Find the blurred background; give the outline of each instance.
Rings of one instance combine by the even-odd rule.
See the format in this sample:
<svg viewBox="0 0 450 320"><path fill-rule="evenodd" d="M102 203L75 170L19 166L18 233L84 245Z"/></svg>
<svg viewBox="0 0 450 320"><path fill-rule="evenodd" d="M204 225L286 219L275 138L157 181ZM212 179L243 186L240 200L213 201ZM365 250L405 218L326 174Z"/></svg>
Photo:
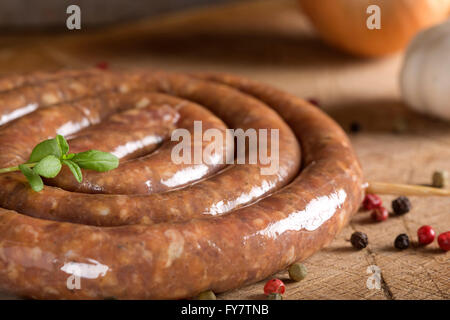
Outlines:
<svg viewBox="0 0 450 320"><path fill-rule="evenodd" d="M450 126L445 114L450 118L448 98L450 76L450 26L443 26L440 35L421 36L417 47L429 52L427 61L414 62L408 69L413 74L406 79L420 79L420 83L409 84L410 91L434 98L433 105L443 112L428 116L419 111L421 105L413 110L402 87L404 64L413 53L407 53L408 44L423 30L448 20L450 0L132 0L94 0L72 1L50 0L31 1L21 0L1 0L0 5L0 74L67 68L97 67L103 69L160 69L178 71L204 71L229 72L273 85L315 103L332 117L348 132L368 180L402 183L428 184L434 170L450 170ZM418 226L425 224L433 225L438 233L450 229L448 215L450 199L413 198L414 210L409 215L387 221L381 228L360 214L330 246L306 261L310 276L299 284L292 284L286 299L450 299L450 274L448 254L441 254L436 243L425 248L417 247L402 253L392 251L393 235L406 232L413 239ZM367 277L366 267L374 263L382 269L385 286L380 290L368 290L365 285ZM367 233L371 241L370 252L349 250L348 239L355 229ZM262 283L220 295L225 299L261 299ZM67 30L66 25L66 7L75 3L81 7L81 30ZM370 4L378 4L381 10L381 29L368 30L366 23L369 15L366 10ZM412 98L417 101L426 105L426 99ZM389 203L389 196L382 199Z"/></svg>
<svg viewBox="0 0 450 320"><path fill-rule="evenodd" d="M232 0L135 0L131 1L115 0L43 0L36 1L24 0L2 0L0 3L0 27L5 28L30 27L36 27L59 28L65 24L66 18L64 14L68 6L74 4L79 5L83 10L83 25L88 26L95 26L104 25L110 23L124 22L136 19L154 16L165 13L177 11L200 6L219 4L234 1ZM242 2L246 0L238 0Z"/></svg>

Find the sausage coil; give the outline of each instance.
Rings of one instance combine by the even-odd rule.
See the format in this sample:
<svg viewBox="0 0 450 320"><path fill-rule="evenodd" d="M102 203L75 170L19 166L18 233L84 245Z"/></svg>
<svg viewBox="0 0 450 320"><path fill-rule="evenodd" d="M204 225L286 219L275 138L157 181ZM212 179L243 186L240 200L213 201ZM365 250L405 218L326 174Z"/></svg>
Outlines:
<svg viewBox="0 0 450 320"><path fill-rule="evenodd" d="M362 196L362 171L347 136L337 124L321 111L301 99L272 87L234 76L221 74L184 74L160 72L117 72L86 70L72 70L2 77L0 83L0 168L24 163L36 144L57 134L65 134L74 153L93 148L114 153L122 160L117 169L103 173L83 171L83 182L79 185L66 169L53 179L48 179L42 192L33 192L21 173L0 174L0 289L20 296L43 299L97 299L114 297L120 299L174 299L190 297L208 289L222 292L261 280L295 262L306 258L330 242L358 209ZM214 129L222 133L229 129L279 130L279 169L274 174L261 174L264 163L227 163L231 147L224 142L220 147L211 148L213 141L201 140L200 151L210 150L208 163L178 164L171 161L171 153L177 142L170 140L175 127L194 134L195 121L201 121L203 130ZM273 142L267 141L269 151Z"/></svg>

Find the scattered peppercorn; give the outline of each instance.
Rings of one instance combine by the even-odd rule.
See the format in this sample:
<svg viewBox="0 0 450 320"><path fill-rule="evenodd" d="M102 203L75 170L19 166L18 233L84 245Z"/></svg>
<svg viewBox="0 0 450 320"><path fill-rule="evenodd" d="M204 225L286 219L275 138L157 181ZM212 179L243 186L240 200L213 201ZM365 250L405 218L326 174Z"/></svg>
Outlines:
<svg viewBox="0 0 450 320"><path fill-rule="evenodd" d="M420 244L425 245L429 244L433 242L435 238L435 233L434 229L431 226L425 225L421 227L420 227L417 232L419 245Z"/></svg>
<svg viewBox="0 0 450 320"><path fill-rule="evenodd" d="M267 299L270 300L283 300L282 295L278 293L271 293L267 295Z"/></svg>
<svg viewBox="0 0 450 320"><path fill-rule="evenodd" d="M364 209L367 210L372 210L378 208L382 206L382 201L380 197L375 194L366 194L362 204Z"/></svg>
<svg viewBox="0 0 450 320"><path fill-rule="evenodd" d="M449 182L449 175L447 171L436 171L433 173L432 180L432 186L438 188L445 188L448 186Z"/></svg>
<svg viewBox="0 0 450 320"><path fill-rule="evenodd" d="M318 107L320 107L319 101L317 99L313 98L311 98L307 99L308 102Z"/></svg>
<svg viewBox="0 0 450 320"><path fill-rule="evenodd" d="M209 290L201 293L197 296L197 300L216 300L216 297L213 291Z"/></svg>
<svg viewBox="0 0 450 320"><path fill-rule="evenodd" d="M96 65L97 68L102 70L106 70L109 69L109 64L107 62L103 61L99 62Z"/></svg>
<svg viewBox="0 0 450 320"><path fill-rule="evenodd" d="M368 244L368 238L366 234L361 232L354 232L352 235L350 240L353 247L354 247L357 249L361 249L365 248Z"/></svg>
<svg viewBox="0 0 450 320"><path fill-rule="evenodd" d="M295 281L299 281L303 280L306 276L307 274L307 270L306 266L300 263L294 263L289 267L288 272L291 279Z"/></svg>
<svg viewBox="0 0 450 320"><path fill-rule="evenodd" d="M397 236L394 242L395 249L396 248L402 250L406 249L408 248L410 243L409 241L409 237L405 234L401 234Z"/></svg>
<svg viewBox="0 0 450 320"><path fill-rule="evenodd" d="M408 128L408 126L407 121L403 118L399 118L395 120L393 128L393 132L396 133L400 134L406 132Z"/></svg>
<svg viewBox="0 0 450 320"><path fill-rule="evenodd" d="M350 132L355 133L356 133L360 132L362 128L360 124L357 122L352 122L350 125Z"/></svg>
<svg viewBox="0 0 450 320"><path fill-rule="evenodd" d="M441 233L438 237L438 243L441 249L445 251L449 251L450 249L450 231L446 231L448 232Z"/></svg>
<svg viewBox="0 0 450 320"><path fill-rule="evenodd" d="M279 279L275 279L277 278L273 279L272 279L267 282L264 287L264 292L267 296L268 295L271 293L276 293L283 294L285 291L285 286L283 282Z"/></svg>
<svg viewBox="0 0 450 320"><path fill-rule="evenodd" d="M387 220L387 219L389 215L387 208L382 207L374 209L371 213L371 217L374 221L378 221L379 222Z"/></svg>
<svg viewBox="0 0 450 320"><path fill-rule="evenodd" d="M402 215L409 212L411 209L411 205L410 201L407 197L403 196L401 196L392 201L392 208L395 214L398 215Z"/></svg>

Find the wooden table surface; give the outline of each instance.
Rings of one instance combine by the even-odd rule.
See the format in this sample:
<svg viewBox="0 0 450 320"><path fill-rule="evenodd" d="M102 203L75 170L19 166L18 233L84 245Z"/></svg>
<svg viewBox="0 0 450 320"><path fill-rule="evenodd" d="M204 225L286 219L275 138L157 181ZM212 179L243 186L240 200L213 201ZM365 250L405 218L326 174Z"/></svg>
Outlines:
<svg viewBox="0 0 450 320"><path fill-rule="evenodd" d="M402 60L402 54L378 60L365 60L347 56L322 44L317 38L298 8L295 0L268 1L264 0L221 7L191 11L107 29L68 31L57 34L47 33L20 33L0 35L0 73L91 66L101 61L107 61L112 68L154 68L170 70L205 70L230 72L275 85L301 97L318 99L324 110L347 129L352 122L361 123L362 131L350 137L361 161L367 179L388 182L426 184L430 182L432 172L438 169L450 171L450 125L409 111L401 102L398 84L398 75ZM449 253L441 252L436 242L426 247L418 247L416 231L423 224L432 225L438 233L450 230L450 198L412 197L413 210L405 216L391 218L382 223L372 223L367 212L359 213L333 243L304 262L309 271L308 277L300 283L287 282L285 299L450 299ZM218 295L219 299L261 299L264 281L247 287ZM356 230L367 233L370 243L366 249L355 251L349 243L350 235ZM373 264L381 269L381 289L368 289L365 283L370 275L366 270ZM394 238L401 233L406 233L414 240L411 248L400 252L393 248ZM400 133L395 130L406 123L406 130ZM287 280L287 272L281 272L277 277ZM388 206L393 197L382 197Z"/></svg>

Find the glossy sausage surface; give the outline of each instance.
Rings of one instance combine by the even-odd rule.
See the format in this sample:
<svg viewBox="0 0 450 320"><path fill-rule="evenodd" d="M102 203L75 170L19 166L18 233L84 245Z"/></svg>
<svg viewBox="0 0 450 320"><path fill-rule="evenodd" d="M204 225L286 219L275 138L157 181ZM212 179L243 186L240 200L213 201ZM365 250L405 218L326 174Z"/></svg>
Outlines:
<svg viewBox="0 0 450 320"><path fill-rule="evenodd" d="M104 72L97 76L89 76L90 86L106 93L93 97L95 89L87 90L43 106L38 104L36 110L0 127L0 166L5 167L26 161L32 147L45 137L50 137L65 130L64 134L82 137L83 133L108 122L115 113L133 109L145 97L153 106L168 105L173 115L180 112L180 105L193 105L208 118L211 112L211 127L223 129L222 122L231 128L279 130L279 170L273 175L261 175L262 164L231 164L219 171L206 174L200 181L190 180L183 184L147 194L81 193L48 186L38 193L32 191L20 173L0 175L0 244L0 289L26 297L43 298L95 299L113 297L121 299L147 299L186 298L208 289L221 292L263 279L296 261L305 259L331 241L357 210L362 196L362 171L348 139L338 125L321 111L298 98L271 87L231 75L203 74L186 75L160 72L112 73ZM41 82L31 86L35 92L67 92L70 85L79 81L68 76ZM0 111L9 114L33 101L23 86L5 92L11 100L22 101ZM159 173L167 169L175 176L185 168L168 163L160 166ZM134 170L121 172L124 179L138 177L140 165ZM130 161L153 156L171 142L167 141L148 155ZM74 274L80 278L80 289L71 286ZM186 116L205 120L194 111L188 110ZM104 179L114 176L114 170L104 174ZM190 126L177 120L177 125L185 128ZM29 126L37 121L44 126ZM12 142L12 137L21 138Z"/></svg>

